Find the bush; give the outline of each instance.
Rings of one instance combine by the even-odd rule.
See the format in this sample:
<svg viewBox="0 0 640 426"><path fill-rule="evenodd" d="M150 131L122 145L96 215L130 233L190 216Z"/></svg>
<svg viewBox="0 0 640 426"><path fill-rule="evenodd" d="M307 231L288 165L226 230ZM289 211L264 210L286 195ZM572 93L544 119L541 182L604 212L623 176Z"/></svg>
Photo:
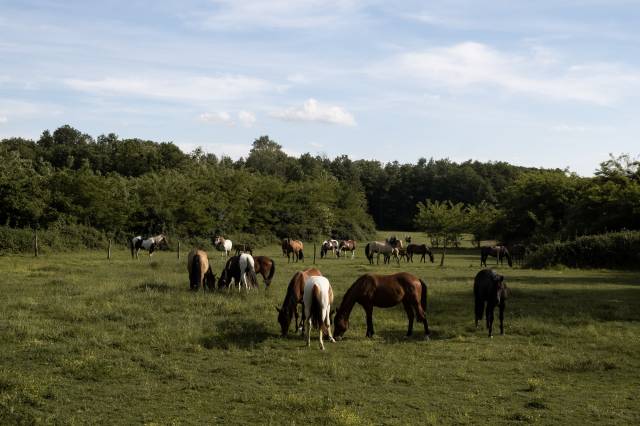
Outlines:
<svg viewBox="0 0 640 426"><path fill-rule="evenodd" d="M38 237L39 249L44 253L51 251L66 251L78 249L91 249L106 248L107 244L107 239L105 235L96 229L87 226L74 224L56 223L48 229L38 230ZM24 253L33 251L33 238L34 234L32 229L24 228L12 228L5 226L0 226L0 253Z"/></svg>
<svg viewBox="0 0 640 426"><path fill-rule="evenodd" d="M580 237L573 241L561 243L550 243L541 246L527 257L526 266L534 268L542 268L557 265L563 265L574 268L619 268L638 269L640 265L640 231L624 231L619 232Z"/></svg>

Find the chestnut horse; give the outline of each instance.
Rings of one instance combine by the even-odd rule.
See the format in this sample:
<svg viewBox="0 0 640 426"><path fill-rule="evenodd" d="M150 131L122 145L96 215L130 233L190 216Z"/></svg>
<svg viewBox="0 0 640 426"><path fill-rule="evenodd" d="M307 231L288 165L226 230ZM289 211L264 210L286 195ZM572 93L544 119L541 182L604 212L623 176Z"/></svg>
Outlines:
<svg viewBox="0 0 640 426"><path fill-rule="evenodd" d="M483 269L475 276L474 283L475 315L475 324L477 329L478 323L482 318L484 308L486 302L486 326L488 330L488 336L492 338L492 329L494 317L494 310L497 305L499 307L500 335L504 334L503 322L504 318L505 302L509 293L509 290L504 282L504 276L500 275L489 269Z"/></svg>
<svg viewBox="0 0 640 426"><path fill-rule="evenodd" d="M205 290L213 290L215 286L215 276L212 271L211 267L209 263L207 253L201 250L194 249L189 252L188 257L187 268L189 275L190 290L197 291L201 287Z"/></svg>
<svg viewBox="0 0 640 426"><path fill-rule="evenodd" d="M255 270L256 274L261 274L265 282L265 286L269 287L272 281L273 277L275 273L275 262L270 258L266 256L254 256Z"/></svg>
<svg viewBox="0 0 640 426"><path fill-rule="evenodd" d="M481 247L481 266L486 266L486 260L488 256L497 257L497 263L503 264L503 258L506 258L509 266L512 267L512 261L511 256L509 252L505 246L498 245L493 247L485 246Z"/></svg>
<svg viewBox="0 0 640 426"><path fill-rule="evenodd" d="M285 250L288 258L288 262L290 262L292 257L295 262L298 262L298 260L304 261L303 247L304 247L302 242L298 240L293 240L289 238L283 241L283 247Z"/></svg>
<svg viewBox="0 0 640 426"><path fill-rule="evenodd" d="M434 261L434 257L431 250L424 244L409 244L406 249L407 256L407 260L413 263L413 254L420 254L421 256L420 261L426 263L425 257L428 253L431 263L435 262Z"/></svg>
<svg viewBox="0 0 640 426"><path fill-rule="evenodd" d="M312 326L319 330L319 341L321 350L324 350L323 338L323 334L325 330L327 331L330 341L335 342L331 332L330 311L331 304L333 303L333 291L330 283L326 277L322 276L311 276L305 282L303 298L307 329L307 347L310 347L311 331Z"/></svg>
<svg viewBox="0 0 640 426"><path fill-rule="evenodd" d="M299 271L295 273L289 283L285 297L281 308L276 307L278 314L278 321L281 327L281 333L283 337L287 336L291 320L295 315L295 325L296 331L303 326L303 320L298 323L298 318L297 305L303 303L304 285L307 279L311 276L322 276L322 273L316 268L309 268L303 271ZM303 318L304 320L304 311L303 313Z"/></svg>
<svg viewBox="0 0 640 426"><path fill-rule="evenodd" d="M340 242L338 252L338 256L340 256L341 252L343 252L350 251L352 254L351 258L353 259L355 257L356 245L356 241L354 240L343 240L341 241Z"/></svg>
<svg viewBox="0 0 640 426"><path fill-rule="evenodd" d="M402 301L409 321L407 336L412 336L414 317L424 324L425 336L428 340L429 332L426 315L427 295L427 286L425 282L414 275L406 272L389 275L365 274L358 278L345 294L335 316L334 325L334 337L341 337L347 330L349 323L349 317L355 303L359 303L365 310L367 326L366 337L372 337L374 333L373 320L372 315L374 306L383 308L394 307Z"/></svg>

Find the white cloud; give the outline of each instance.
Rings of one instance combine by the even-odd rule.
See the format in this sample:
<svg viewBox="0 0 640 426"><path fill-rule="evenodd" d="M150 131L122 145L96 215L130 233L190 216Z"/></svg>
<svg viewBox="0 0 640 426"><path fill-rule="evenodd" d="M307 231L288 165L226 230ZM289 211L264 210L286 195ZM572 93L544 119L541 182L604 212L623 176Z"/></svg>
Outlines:
<svg viewBox="0 0 640 426"><path fill-rule="evenodd" d="M0 124L3 124L8 122L8 118L5 116L0 115Z"/></svg>
<svg viewBox="0 0 640 426"><path fill-rule="evenodd" d="M356 122L354 116L339 106L325 105L310 97L301 107L294 107L279 111L272 112L271 116L288 121L306 121L319 122L349 126L355 126Z"/></svg>
<svg viewBox="0 0 640 426"><path fill-rule="evenodd" d="M66 85L75 90L101 95L124 96L128 95L176 100L197 101L226 100L237 99L252 95L277 89L276 85L262 79L238 75L225 75L214 77L195 77L143 78L133 77L129 78L109 77L98 80L68 79L64 81Z"/></svg>
<svg viewBox="0 0 640 426"><path fill-rule="evenodd" d="M255 125L256 119L255 114L251 112L247 111L239 111L237 115L238 117L238 121L245 127L252 127L254 123Z"/></svg>
<svg viewBox="0 0 640 426"><path fill-rule="evenodd" d="M565 66L558 64L558 56L546 49L535 49L527 55L519 55L502 52L484 44L472 42L467 42L447 47L441 47L398 55L388 62L373 67L370 72L375 76L385 78L404 79L408 78L431 87L439 88L443 87L456 91L467 90L473 88L498 88L508 92L564 101L569 100L602 105L610 105L633 93L640 92L640 72L627 70L616 64L592 64Z"/></svg>
<svg viewBox="0 0 640 426"><path fill-rule="evenodd" d="M198 116L199 120L203 122L208 122L225 124L231 126L235 124L232 119L231 115L227 112L223 111L222 112L208 113L203 113Z"/></svg>
<svg viewBox="0 0 640 426"><path fill-rule="evenodd" d="M316 142L309 142L309 145L313 147L313 148L320 149L324 148L324 145L320 143Z"/></svg>

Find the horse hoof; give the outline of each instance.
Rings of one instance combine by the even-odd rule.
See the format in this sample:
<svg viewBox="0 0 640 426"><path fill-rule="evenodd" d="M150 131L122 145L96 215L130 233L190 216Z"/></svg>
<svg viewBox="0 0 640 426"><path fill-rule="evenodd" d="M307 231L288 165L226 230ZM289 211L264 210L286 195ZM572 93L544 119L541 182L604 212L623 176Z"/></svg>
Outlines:
<svg viewBox="0 0 640 426"><path fill-rule="evenodd" d="M333 338L330 338L330 340L333 344L334 343L337 341Z"/></svg>
<svg viewBox="0 0 640 426"><path fill-rule="evenodd" d="M492 339L493 339L493 335L489 335L489 338Z"/></svg>

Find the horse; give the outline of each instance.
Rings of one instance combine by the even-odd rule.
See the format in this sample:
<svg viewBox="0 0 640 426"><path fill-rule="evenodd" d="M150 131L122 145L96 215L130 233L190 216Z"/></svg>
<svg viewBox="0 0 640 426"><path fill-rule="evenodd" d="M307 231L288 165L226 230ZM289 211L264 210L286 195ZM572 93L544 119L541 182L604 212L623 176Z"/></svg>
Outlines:
<svg viewBox="0 0 640 426"><path fill-rule="evenodd" d="M524 261L525 256L527 252L527 248L522 244L514 244L511 248L510 253L512 257L513 262L517 265L521 265Z"/></svg>
<svg viewBox="0 0 640 426"><path fill-rule="evenodd" d="M288 260L288 262L291 262L291 256L296 263L299 260L304 261L303 246L304 247L302 242L298 240L293 240L287 237L286 241L286 245L285 249Z"/></svg>
<svg viewBox="0 0 640 426"><path fill-rule="evenodd" d="M205 290L213 290L215 286L215 280L216 278L212 271L211 267L209 263L207 253L201 250L193 249L188 254L187 271L188 269L190 288L193 291L197 291L201 287Z"/></svg>
<svg viewBox="0 0 640 426"><path fill-rule="evenodd" d="M266 286L268 288L272 281L273 277L275 273L275 262L270 258L266 256L254 256L253 258L254 260L255 272L262 275Z"/></svg>
<svg viewBox="0 0 640 426"><path fill-rule="evenodd" d="M223 252L222 256L224 257L228 257L232 248L233 245L231 240L225 239L224 237L220 236L216 236L214 241L214 245L217 250Z"/></svg>
<svg viewBox="0 0 640 426"><path fill-rule="evenodd" d="M352 254L351 258L353 259L355 257L356 245L356 241L354 240L341 240L339 244L337 255L340 256L340 253L344 251L350 251Z"/></svg>
<svg viewBox="0 0 640 426"><path fill-rule="evenodd" d="M321 258L324 258L330 250L336 257L340 257L337 254L338 246L338 242L337 240L329 239L331 240L326 240L322 243L320 252Z"/></svg>
<svg viewBox="0 0 640 426"><path fill-rule="evenodd" d="M132 259L133 258L139 259L139 250L142 249L147 250L149 254L149 260L153 253L161 244L167 246L168 242L166 236L163 234L159 234L159 235L145 239L140 236L136 236L130 240L130 246Z"/></svg>
<svg viewBox="0 0 640 426"><path fill-rule="evenodd" d="M299 271L295 273L289 283L285 297L281 308L276 307L278 314L278 321L281 327L281 333L282 337L287 336L292 317L295 317L295 326L296 330L303 326L304 314L303 310L303 318L298 325L298 318L297 305L303 302L304 285L307 279L312 276L322 276L322 273L316 268L309 268L303 271Z"/></svg>
<svg viewBox="0 0 640 426"><path fill-rule="evenodd" d="M425 339L428 339L430 333L426 316L427 296L427 284L416 276L406 272L389 275L365 274L358 278L345 294L335 316L334 325L334 334L335 338L343 336L348 328L350 314L356 302L365 309L367 326L366 336L371 338L374 334L372 314L374 306L384 308L392 307L402 302L409 321L407 336L412 336L414 317L424 324Z"/></svg>
<svg viewBox="0 0 640 426"><path fill-rule="evenodd" d="M232 257L227 261L218 281L218 288L231 287L231 280L240 287L238 287L239 292L244 284L245 290L248 290L251 283L251 287L258 287L257 277L255 271L255 263L253 258L251 255L242 253L241 255Z"/></svg>
<svg viewBox="0 0 640 426"><path fill-rule="evenodd" d="M325 329L329 336L330 342L335 342L331 332L330 309L333 299L333 291L330 283L326 277L322 276L310 276L305 283L303 296L304 306L307 328L307 347L309 347L311 338L311 326L319 330L320 349L324 351L323 336Z"/></svg>
<svg viewBox="0 0 640 426"><path fill-rule="evenodd" d="M370 264L373 264L373 257L374 253L377 253L377 264L379 264L379 255L381 254L385 255L385 259L392 254L394 248L402 248L402 241L396 239L391 242L386 241L382 242L376 241L370 242L366 245L365 250L365 254ZM399 264L399 258L398 261Z"/></svg>
<svg viewBox="0 0 640 426"><path fill-rule="evenodd" d="M482 319L484 307L486 302L486 326L488 330L488 337L493 337L492 331L494 316L494 310L497 304L499 308L500 334L504 336L504 331L503 322L504 318L505 302L509 294L509 290L504 282L504 276L500 275L489 269L483 269L475 276L474 283L475 315L475 326L478 327L478 322Z"/></svg>
<svg viewBox="0 0 640 426"><path fill-rule="evenodd" d="M426 262L425 256L428 254L432 264L434 261L434 257L432 252L429 247L425 244L409 244L406 249L407 257L407 261L413 262L413 254L421 254L420 262Z"/></svg>
<svg viewBox="0 0 640 426"><path fill-rule="evenodd" d="M492 256L497 258L497 264L500 263L501 265L505 256L509 266L512 267L512 261L511 256L509 252L505 246L498 245L493 247L485 246L481 247L481 267L484 266L486 267L486 260L488 256Z"/></svg>
<svg viewBox="0 0 640 426"><path fill-rule="evenodd" d="M236 256L242 253L247 253L253 255L253 251L251 245L249 244L237 244L235 245L236 249L235 254Z"/></svg>
<svg viewBox="0 0 640 426"><path fill-rule="evenodd" d="M283 258L285 256L287 256L287 252L288 242L287 243L288 238L284 238L286 239L282 239L281 245Z"/></svg>
<svg viewBox="0 0 640 426"><path fill-rule="evenodd" d="M411 244L412 240L412 237L410 235L406 235L405 237L405 241L407 244Z"/></svg>

